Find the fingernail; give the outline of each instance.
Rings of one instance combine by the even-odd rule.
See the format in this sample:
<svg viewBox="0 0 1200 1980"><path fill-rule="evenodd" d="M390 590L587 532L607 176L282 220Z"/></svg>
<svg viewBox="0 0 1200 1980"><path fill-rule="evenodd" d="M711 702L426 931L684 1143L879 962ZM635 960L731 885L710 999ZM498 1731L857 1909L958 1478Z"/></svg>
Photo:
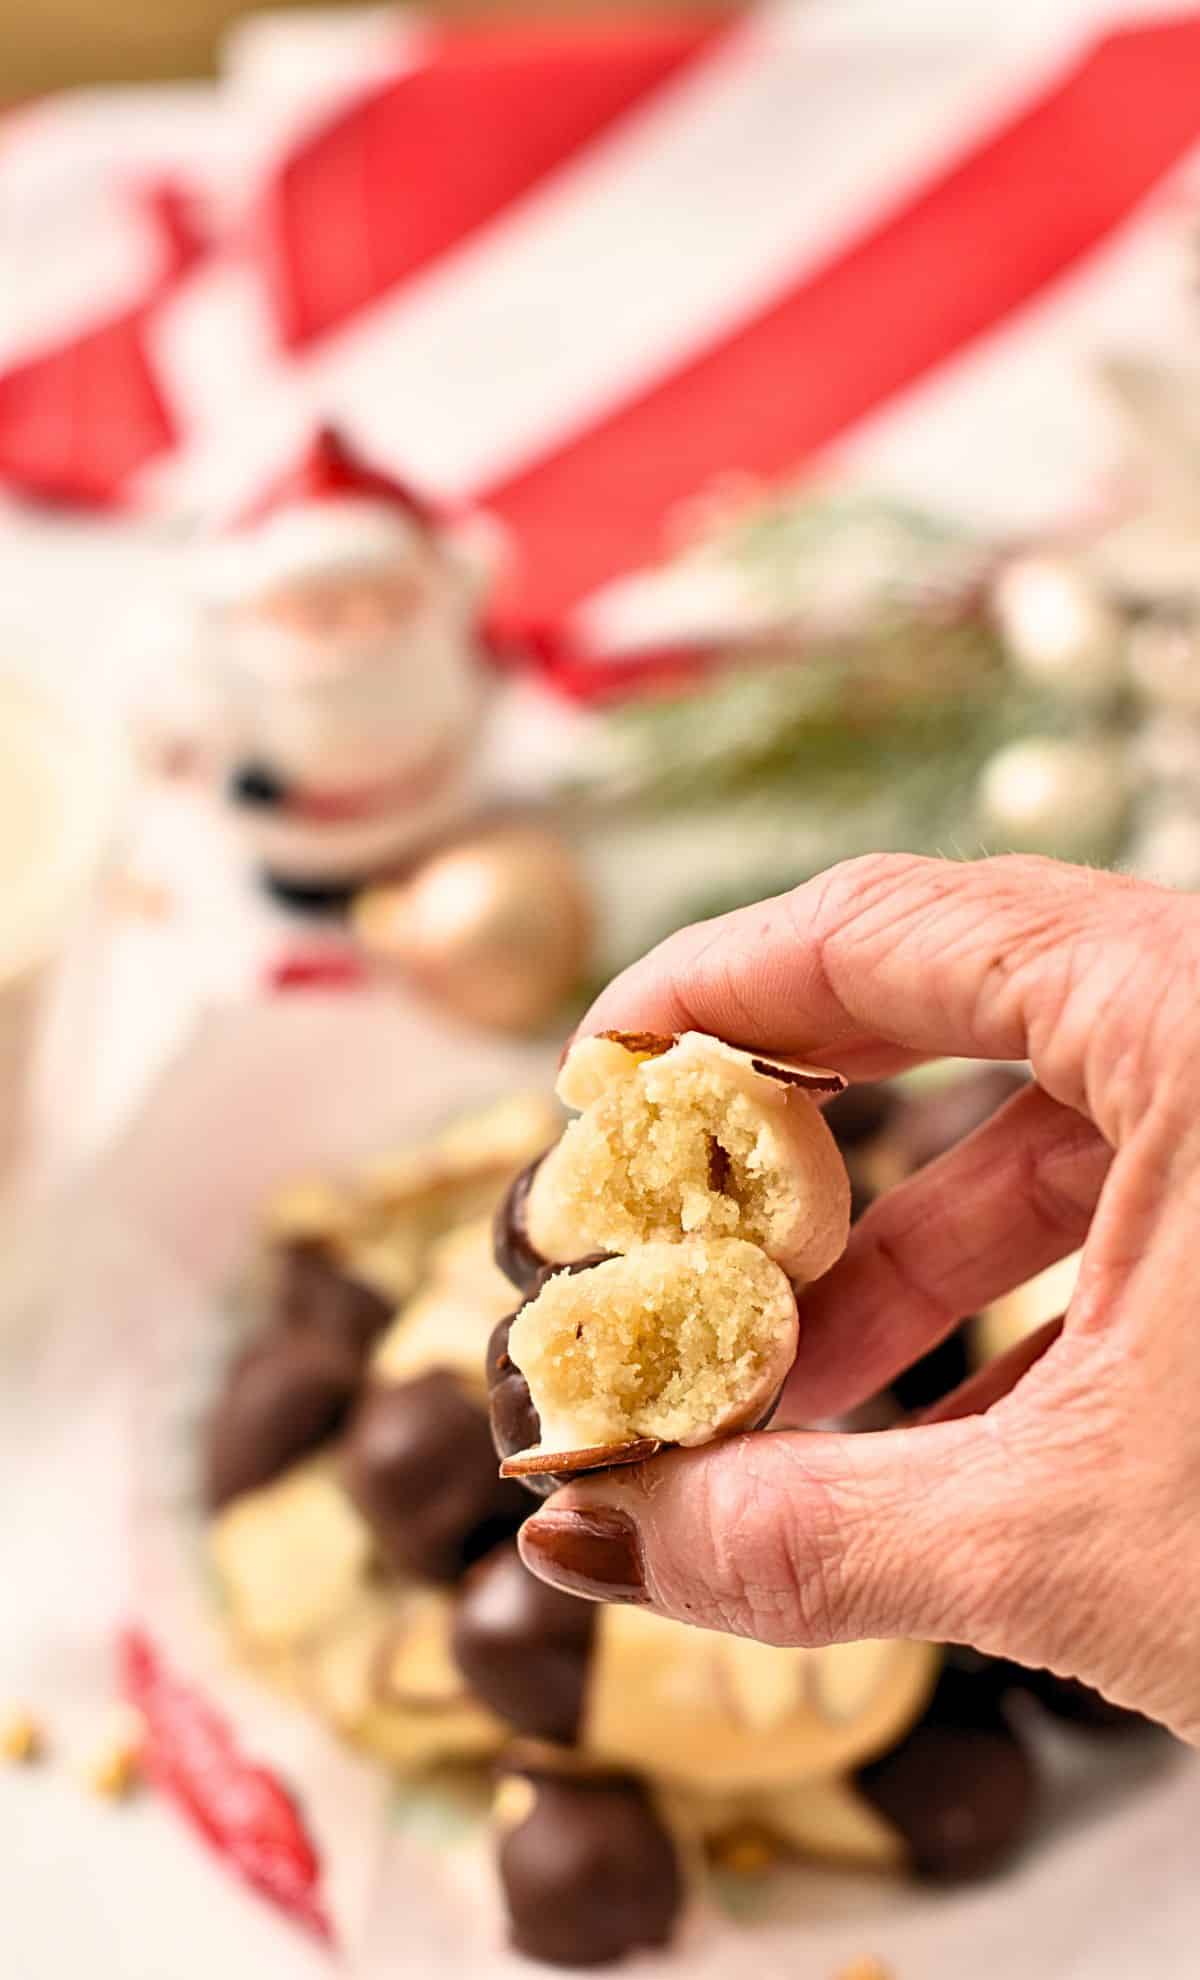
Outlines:
<svg viewBox="0 0 1200 1980"><path fill-rule="evenodd" d="M546 1509L525 1522L519 1534L520 1551L527 1566L540 1578L569 1593L592 1600L643 1604L647 1602L640 1541L635 1523L624 1514L610 1509Z"/></svg>

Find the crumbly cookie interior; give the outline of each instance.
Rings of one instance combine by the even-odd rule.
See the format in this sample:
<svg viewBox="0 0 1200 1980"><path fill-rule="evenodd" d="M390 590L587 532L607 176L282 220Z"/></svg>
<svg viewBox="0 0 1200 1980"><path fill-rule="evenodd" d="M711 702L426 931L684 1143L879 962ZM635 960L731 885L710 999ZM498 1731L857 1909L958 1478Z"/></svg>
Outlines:
<svg viewBox="0 0 1200 1980"><path fill-rule="evenodd" d="M541 1422L543 1449L574 1449L643 1437L675 1443L694 1442L757 1396L773 1363L786 1367L794 1350L795 1302L785 1274L760 1251L740 1239L676 1244L652 1243L579 1273L555 1275L516 1318L507 1351L525 1377Z"/></svg>
<svg viewBox="0 0 1200 1980"><path fill-rule="evenodd" d="M580 1242L569 1256L595 1249L624 1251L635 1245L690 1236L737 1238L768 1247L775 1232L795 1215L796 1176L784 1173L772 1145L769 1109L732 1085L722 1065L698 1059L671 1068L668 1091L656 1098L646 1081L634 1078L609 1087L584 1114L570 1124L535 1181L530 1210L539 1225L551 1217L554 1230L575 1229ZM791 1105L813 1104L798 1096Z"/></svg>

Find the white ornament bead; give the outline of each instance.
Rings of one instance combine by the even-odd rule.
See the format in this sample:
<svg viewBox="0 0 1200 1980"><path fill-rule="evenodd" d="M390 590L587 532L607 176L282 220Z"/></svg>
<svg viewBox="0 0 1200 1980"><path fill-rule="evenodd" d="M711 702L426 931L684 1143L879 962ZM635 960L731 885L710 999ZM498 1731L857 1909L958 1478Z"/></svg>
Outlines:
<svg viewBox="0 0 1200 1980"><path fill-rule="evenodd" d="M983 769L977 799L982 825L989 842L1010 850L1046 850L1084 854L1111 841L1120 828L1127 809L1129 782L1124 749L1106 741L1034 736L1003 747Z"/></svg>
<svg viewBox="0 0 1200 1980"><path fill-rule="evenodd" d="M1082 706L1104 702L1121 687L1124 669L1121 623L1093 580L1078 565L1063 557L1031 554L1014 559L1001 570L992 587L991 602L1010 663L1029 683Z"/></svg>
<svg viewBox="0 0 1200 1980"><path fill-rule="evenodd" d="M1132 768L1139 781L1154 787L1192 793L1200 801L1200 720L1185 713L1158 712L1147 717L1133 740L1131 751Z"/></svg>
<svg viewBox="0 0 1200 1980"><path fill-rule="evenodd" d="M1158 708L1200 715L1200 630L1188 622L1165 616L1150 617L1132 630L1129 647L1129 670L1135 686L1148 701Z"/></svg>

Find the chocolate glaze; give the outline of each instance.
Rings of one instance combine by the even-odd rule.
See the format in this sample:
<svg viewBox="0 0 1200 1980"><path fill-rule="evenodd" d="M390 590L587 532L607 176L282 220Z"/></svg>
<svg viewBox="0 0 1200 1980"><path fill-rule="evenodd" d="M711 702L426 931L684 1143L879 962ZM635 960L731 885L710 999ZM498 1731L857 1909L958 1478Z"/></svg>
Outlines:
<svg viewBox="0 0 1200 1980"><path fill-rule="evenodd" d="M486 1365L489 1394L489 1417L494 1454L502 1460L537 1444L540 1436L540 1420L532 1402L528 1384L524 1376L513 1364L507 1354L508 1337L520 1308L497 1324L489 1340ZM540 1497L548 1496L566 1479L547 1475L530 1477L523 1488Z"/></svg>
<svg viewBox="0 0 1200 1980"><path fill-rule="evenodd" d="M493 1229L494 1258L498 1267L522 1295L529 1295L543 1283L549 1262L532 1244L527 1234L526 1215L528 1198L534 1177L547 1151L543 1152L515 1176L497 1209Z"/></svg>
<svg viewBox="0 0 1200 1980"><path fill-rule="evenodd" d="M451 1371L435 1368L411 1381L369 1387L349 1423L343 1456L343 1479L388 1564L399 1571L438 1581L454 1581L469 1563L516 1529L528 1505L519 1487L498 1478L487 1417Z"/></svg>
<svg viewBox="0 0 1200 1980"><path fill-rule="evenodd" d="M339 1432L357 1393L362 1375L358 1357L338 1341L314 1331L297 1331L276 1326L265 1331L234 1363L208 1424L205 1458L205 1499L213 1511L237 1496L267 1484Z"/></svg>
<svg viewBox="0 0 1200 1980"><path fill-rule="evenodd" d="M451 1645L456 1662L474 1695L518 1732L529 1737L570 1744L578 1738L597 1623L597 1606L543 1583L523 1565L515 1541L496 1548L472 1568L463 1583L456 1602Z"/></svg>
<svg viewBox="0 0 1200 1980"><path fill-rule="evenodd" d="M538 1444L542 1427L524 1375L512 1364L507 1352L509 1333L518 1313L533 1299L556 1270L576 1273L604 1260L605 1254L597 1254L562 1267L543 1265L519 1307L497 1324L489 1339L485 1365L489 1399L489 1414L494 1452L502 1461ZM538 1473L522 1477L521 1486L538 1497L547 1497L569 1480L570 1473Z"/></svg>
<svg viewBox="0 0 1200 1980"><path fill-rule="evenodd" d="M323 1246L318 1243L294 1243L282 1249L275 1304L278 1321L293 1328L318 1331L363 1357L390 1319L395 1306L383 1294L351 1276Z"/></svg>
<svg viewBox="0 0 1200 1980"><path fill-rule="evenodd" d="M933 1881L953 1883L985 1876L1001 1865L1024 1840L1037 1800L1039 1783L1031 1756L1006 1716L1002 1703L1003 1681L992 1660L980 1659L975 1666L958 1660L947 1666L923 1719L896 1748L857 1773L857 1790L900 1832L910 1851L915 1872Z"/></svg>
<svg viewBox="0 0 1200 1980"><path fill-rule="evenodd" d="M500 1878L508 1910L512 1944L532 1958L572 1967L607 1964L640 1949L667 1944L683 1901L683 1884L674 1846L641 1784L631 1776L571 1777L549 1773L529 1773L536 1797L529 1816L500 1834L497 1853Z"/></svg>

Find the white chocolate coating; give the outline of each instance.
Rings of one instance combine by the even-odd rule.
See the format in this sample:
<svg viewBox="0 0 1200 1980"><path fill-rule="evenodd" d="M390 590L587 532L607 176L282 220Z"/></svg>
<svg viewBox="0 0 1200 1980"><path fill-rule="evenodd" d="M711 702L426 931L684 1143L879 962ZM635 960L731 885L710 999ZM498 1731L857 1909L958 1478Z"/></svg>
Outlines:
<svg viewBox="0 0 1200 1980"><path fill-rule="evenodd" d="M634 1606L606 1605L600 1612L599 1632L585 1708L582 1739L588 1751L609 1763L649 1771L662 1780L714 1792L790 1788L866 1762L905 1732L922 1710L933 1687L940 1659L934 1647L900 1640L876 1647L873 1684L861 1694L854 1718L828 1715L821 1701L845 1655L845 1645L813 1650L762 1645L691 1628ZM748 1684L738 1682L753 1658L757 1690L766 1702L747 1713Z"/></svg>
<svg viewBox="0 0 1200 1980"><path fill-rule="evenodd" d="M541 1164L530 1189L526 1214L529 1241L546 1259L567 1262L594 1251L622 1253L648 1241L678 1241L686 1237L741 1238L756 1243L798 1284L814 1280L830 1267L844 1248L849 1228L849 1184L837 1145L809 1092L839 1090L840 1076L762 1058L692 1031L671 1042L610 1037L584 1038L572 1048L559 1078L559 1096L582 1111Z"/></svg>
<svg viewBox="0 0 1200 1980"><path fill-rule="evenodd" d="M519 1313L509 1334L508 1357L526 1379L542 1430L536 1455L570 1454L647 1440L691 1446L753 1427L771 1406L795 1357L799 1326L794 1295L783 1272L753 1246L734 1239L716 1243L694 1240L678 1244L650 1244L576 1274L557 1274Z"/></svg>

